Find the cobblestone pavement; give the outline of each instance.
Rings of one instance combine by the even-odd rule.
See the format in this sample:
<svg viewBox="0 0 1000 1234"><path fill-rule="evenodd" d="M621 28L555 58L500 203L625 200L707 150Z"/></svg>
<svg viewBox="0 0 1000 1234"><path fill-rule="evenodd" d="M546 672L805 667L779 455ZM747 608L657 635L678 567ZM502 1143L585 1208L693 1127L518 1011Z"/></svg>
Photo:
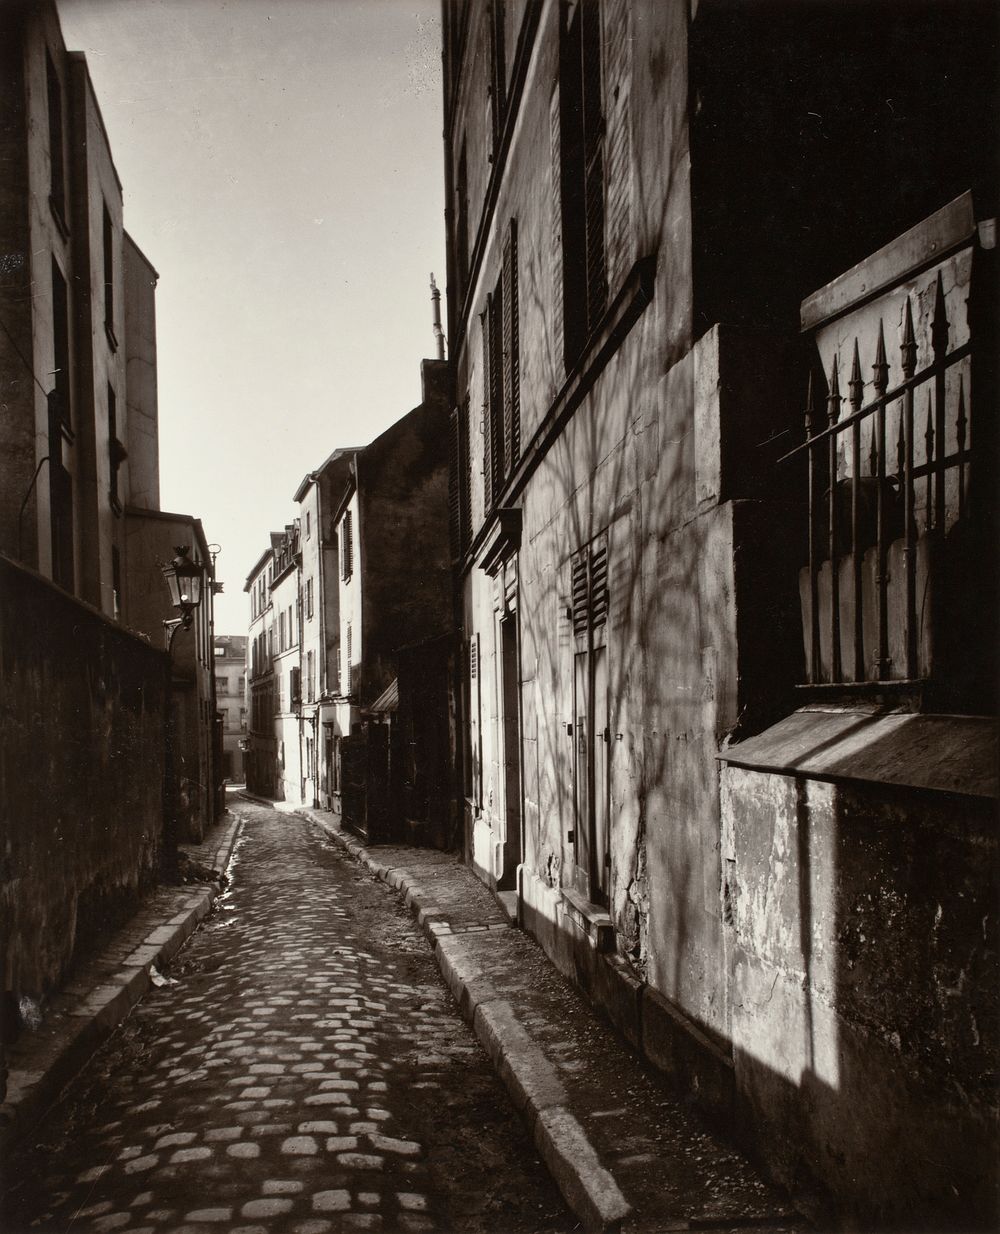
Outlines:
<svg viewBox="0 0 1000 1234"><path fill-rule="evenodd" d="M341 854L314 825L248 802L239 808L247 821L237 852L233 887L171 968L172 983L154 990L93 1062L45 1125L31 1151L7 1163L10 1191L3 1223L5 1234L31 1229L161 1234L166 1231L231 1231L235 1234L309 1234L363 1230L504 1232L567 1231L577 1228L480 1048L460 1018L424 940L391 892Z"/></svg>

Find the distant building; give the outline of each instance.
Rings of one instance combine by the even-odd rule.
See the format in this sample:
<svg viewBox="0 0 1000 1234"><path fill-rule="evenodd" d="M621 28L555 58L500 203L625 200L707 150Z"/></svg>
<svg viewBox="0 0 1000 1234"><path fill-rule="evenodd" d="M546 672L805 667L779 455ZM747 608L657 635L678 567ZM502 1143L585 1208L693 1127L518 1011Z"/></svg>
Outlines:
<svg viewBox="0 0 1000 1234"><path fill-rule="evenodd" d="M274 799L277 794L276 742L274 724L277 704L273 666L274 652L274 611L271 595L271 583L274 575L276 547L281 544L281 533L271 533L269 546L262 554L247 577L244 588L249 597L250 621L247 641L246 664L249 701L248 718L248 745L246 757L246 780L248 791Z"/></svg>
<svg viewBox="0 0 1000 1234"><path fill-rule="evenodd" d="M336 449L296 490L300 516L277 534L246 580L251 607L248 653L251 699L249 784L254 791L296 803L322 806L343 815L346 824L371 841L404 835L444 847L455 840L452 725L452 601L447 539L448 501L447 441L449 374L445 362L426 360L422 366L423 401L363 449Z"/></svg>
<svg viewBox="0 0 1000 1234"><path fill-rule="evenodd" d="M241 783L245 781L244 756L248 730L248 699L246 669L247 636L216 634L213 641L214 669L217 714L222 718L222 777L230 782Z"/></svg>

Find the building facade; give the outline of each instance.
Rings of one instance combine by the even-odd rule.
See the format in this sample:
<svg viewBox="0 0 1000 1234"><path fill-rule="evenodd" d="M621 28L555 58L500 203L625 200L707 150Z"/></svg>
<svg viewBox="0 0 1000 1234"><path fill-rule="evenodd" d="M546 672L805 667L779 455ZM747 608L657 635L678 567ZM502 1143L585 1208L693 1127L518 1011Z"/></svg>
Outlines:
<svg viewBox="0 0 1000 1234"><path fill-rule="evenodd" d="M247 637L242 635L216 635L213 640L215 689L217 713L222 718L222 765L220 769L222 778L233 783L245 783L244 759L248 728L248 698L246 668L247 652Z"/></svg>
<svg viewBox="0 0 1000 1234"><path fill-rule="evenodd" d="M366 447L336 449L317 470L307 473L294 496L300 513L256 564L245 585L252 605L248 657L251 703L249 783L255 792L333 811L362 836L375 841L405 834L446 848L454 839L454 732L450 714L452 602L447 542L449 370L443 360L422 363L422 402Z"/></svg>
<svg viewBox="0 0 1000 1234"><path fill-rule="evenodd" d="M173 709L182 802L182 833L198 839L212 814L214 696L211 677L212 586L208 585L192 631L178 637L172 664L166 659L164 621L176 618L161 568L182 544L212 575L199 520L160 512L155 314L156 271L123 228L122 190L84 56L66 49L54 4L11 1L0 11L0 244L0 573L0 659L4 700L0 796L5 809L7 878L0 882L0 961L4 1002L1 1033L16 1031L22 1006L41 1006L78 960L132 913L160 871L165 843L168 717Z"/></svg>
<svg viewBox="0 0 1000 1234"><path fill-rule="evenodd" d="M277 702L273 667L274 651L274 610L271 598L271 583L274 575L276 546L280 543L281 533L271 533L269 546L262 554L247 577L244 589L249 596L250 614L246 666L249 705L248 712L248 744L246 766L247 787L252 792L273 799L277 793L275 732L274 723Z"/></svg>
<svg viewBox="0 0 1000 1234"><path fill-rule="evenodd" d="M849 938L870 937L860 902L880 884L870 841L834 850L827 792L797 779L793 744L753 745L789 716L801 741L823 747L822 709L838 707L848 728L854 707L960 708L981 752L987 655L996 642L992 598L982 611L993 636L963 637L953 602L936 627L936 646L974 645L977 665L949 694L943 662L932 672L912 613L930 567L893 568L906 593L879 591L885 574L860 552L874 519L883 562L900 553L889 504L947 470L938 542L956 543L962 466L981 476L977 500L964 505L970 543L980 544L994 505L987 463L969 454L972 376L944 359L967 344L960 301L975 266L987 283L997 184L978 154L995 143L987 10L871 5L848 21L832 8L628 0L475 0L443 4L449 332L453 372L451 527L461 641L463 811L466 856L485 882L515 902L522 922L645 1054L750 1137L780 1177L863 1220L989 1213L984 1158L959 1162L947 1146L997 1142L983 1086L998 1047L995 1027L941 1071L906 1027L943 996L925 958L892 993L893 964L870 957L867 998L853 997ZM953 757L921 799L898 800L891 776L844 757L844 781L875 776L880 827L897 807L915 836L934 814L933 793L950 783L961 818L981 837L981 802L996 786L982 758ZM904 399L911 345L939 383L928 446L926 387L914 423L896 413L850 437L872 399ZM908 850L896 888L908 948L926 957L934 929L914 911L926 891ZM971 940L946 960L975 977L977 1005L997 969L992 939ZM822 819L828 846L790 874L786 846L803 854L807 814L789 809L798 791ZM852 414L824 475L791 448ZM975 868L971 845L952 854L972 903L985 904L993 875ZM880 309L893 372L884 385L872 297L893 283L901 294ZM900 505L910 561L918 557L924 497ZM932 63L964 84L932 104L921 73ZM963 911L955 881L935 880L933 895L945 919ZM936 1168L926 1169L918 1109L935 1111ZM952 334L933 341L938 273ZM966 250L963 265L934 268L941 243ZM872 643L871 626L901 624L911 651L900 655L898 631ZM951 589L962 576L951 548L937 551ZM983 340L989 337L988 296L975 292ZM930 1033L942 1041L952 1012L935 1012ZM980 397L990 398L992 374L981 354ZM865 276L844 273L876 251ZM864 165L864 187L839 172ZM950 1084L976 1096L944 1099Z"/></svg>

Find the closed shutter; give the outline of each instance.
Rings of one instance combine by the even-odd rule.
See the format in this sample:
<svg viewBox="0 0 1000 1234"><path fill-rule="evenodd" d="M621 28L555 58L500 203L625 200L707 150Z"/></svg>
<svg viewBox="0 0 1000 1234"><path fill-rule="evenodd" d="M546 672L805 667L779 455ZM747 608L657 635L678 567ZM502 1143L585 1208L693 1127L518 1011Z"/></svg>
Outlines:
<svg viewBox="0 0 1000 1234"><path fill-rule="evenodd" d="M341 563L342 567L341 574L344 580L350 578L353 572L353 546L352 523L352 513L349 509L344 515L342 524L341 547Z"/></svg>
<svg viewBox="0 0 1000 1234"><path fill-rule="evenodd" d="M460 413L456 407L450 414L449 446L448 496L449 502L449 538L452 560L456 559L460 556L462 547L462 520L461 481L462 471Z"/></svg>
<svg viewBox="0 0 1000 1234"><path fill-rule="evenodd" d="M494 499L491 401L490 399L491 377L490 314L488 301L486 310L480 317L482 336L483 392L483 465L484 487L484 512L488 514L492 508Z"/></svg>
<svg viewBox="0 0 1000 1234"><path fill-rule="evenodd" d="M517 221L511 219L503 252L502 279L503 323L503 403L504 457L505 471L509 475L516 465L520 454L520 406L518 293L517 276Z"/></svg>
<svg viewBox="0 0 1000 1234"><path fill-rule="evenodd" d="M470 405L467 397L461 408L459 414L460 516L460 547L463 552L471 542L472 523L470 435L469 421L470 417Z"/></svg>
<svg viewBox="0 0 1000 1234"><path fill-rule="evenodd" d="M605 311L607 300L605 248L604 123L602 100L602 62L600 8L596 0L582 0L582 83L584 126L585 183L584 187L587 285L587 333L593 332Z"/></svg>
<svg viewBox="0 0 1000 1234"><path fill-rule="evenodd" d="M583 549L572 560L571 570L572 616L574 634L579 635L585 634L588 626L589 598L587 550Z"/></svg>
<svg viewBox="0 0 1000 1234"><path fill-rule="evenodd" d="M493 503L498 499L504 483L506 469L505 464L503 422L504 410L503 301L503 283L502 274L488 303L490 354L490 415Z"/></svg>
<svg viewBox="0 0 1000 1234"><path fill-rule="evenodd" d="M550 231L551 235L550 254L551 304L550 326L553 337L553 354L562 361L564 357L564 331L563 310L564 292L563 259L562 192L560 128L560 91L557 84L550 102Z"/></svg>
<svg viewBox="0 0 1000 1234"><path fill-rule="evenodd" d="M577 552L571 560L571 610L574 636L585 636L589 630L595 630L607 622L609 609L608 564L607 536L603 536Z"/></svg>
<svg viewBox="0 0 1000 1234"><path fill-rule="evenodd" d="M605 164L605 197L606 205L607 279L612 296L620 288L634 260L634 241L632 225L632 168L630 115L632 71L631 0L605 0L602 10L604 25L603 37L605 80L604 96L606 111Z"/></svg>

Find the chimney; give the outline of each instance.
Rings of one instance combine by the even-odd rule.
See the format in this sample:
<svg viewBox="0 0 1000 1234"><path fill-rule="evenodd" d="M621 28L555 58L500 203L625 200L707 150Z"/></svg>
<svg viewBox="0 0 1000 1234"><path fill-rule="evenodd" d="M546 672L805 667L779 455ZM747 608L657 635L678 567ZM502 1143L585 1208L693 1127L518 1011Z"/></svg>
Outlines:
<svg viewBox="0 0 1000 1234"><path fill-rule="evenodd" d="M441 324L440 305L440 292L436 284L433 273L431 273L430 278L433 319L433 329L437 346L437 360L445 360L445 339Z"/></svg>

